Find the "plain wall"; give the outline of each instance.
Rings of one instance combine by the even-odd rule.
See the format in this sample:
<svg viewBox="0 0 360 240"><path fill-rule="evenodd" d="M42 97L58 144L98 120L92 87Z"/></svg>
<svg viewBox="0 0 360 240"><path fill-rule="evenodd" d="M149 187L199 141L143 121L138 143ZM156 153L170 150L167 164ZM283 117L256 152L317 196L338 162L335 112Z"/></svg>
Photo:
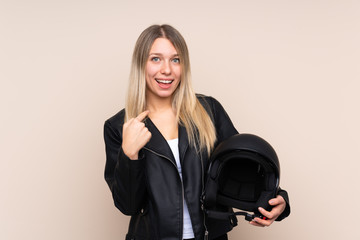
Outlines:
<svg viewBox="0 0 360 240"><path fill-rule="evenodd" d="M230 234L230 239L360 239L358 224L360 132L359 94L360 86L360 2L356 0L284 0L162 1L68 0L0 0L0 99L1 113L0 136L0 240L36 239L71 240L124 239L129 218L121 214L114 206L110 192L103 178L105 159L103 136L103 122L123 107L132 52L137 37L148 25L168 23L177 28L186 39L190 52L195 92L213 96L222 103L239 131L257 134L268 140L275 148L281 160L281 186L289 192L292 212L289 218L268 228L255 228L239 218L239 225Z"/></svg>

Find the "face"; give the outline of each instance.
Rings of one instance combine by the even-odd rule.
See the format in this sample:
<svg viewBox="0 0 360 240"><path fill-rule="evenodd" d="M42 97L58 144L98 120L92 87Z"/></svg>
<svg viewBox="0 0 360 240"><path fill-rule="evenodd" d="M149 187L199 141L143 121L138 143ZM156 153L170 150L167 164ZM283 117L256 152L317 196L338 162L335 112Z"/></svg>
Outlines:
<svg viewBox="0 0 360 240"><path fill-rule="evenodd" d="M145 72L146 78L146 91L148 100L151 100L153 98L170 98L178 86L180 82L181 69L179 56L174 46L168 39L164 38L157 38L154 42L150 50L149 57L146 64L146 68Z"/></svg>

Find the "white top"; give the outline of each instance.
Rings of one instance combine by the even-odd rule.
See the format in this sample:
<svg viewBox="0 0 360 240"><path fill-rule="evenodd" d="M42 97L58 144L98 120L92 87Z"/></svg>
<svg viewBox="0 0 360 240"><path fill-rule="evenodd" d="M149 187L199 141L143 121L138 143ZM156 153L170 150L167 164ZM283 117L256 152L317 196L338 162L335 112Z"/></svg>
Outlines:
<svg viewBox="0 0 360 240"><path fill-rule="evenodd" d="M184 206L183 209L183 239L187 239L194 238L194 233L192 227L191 221L187 205L185 200L183 199ZM170 147L175 158L179 174L182 180L182 172L181 168L179 152L178 143L178 139L174 139L170 140L167 140L168 143Z"/></svg>

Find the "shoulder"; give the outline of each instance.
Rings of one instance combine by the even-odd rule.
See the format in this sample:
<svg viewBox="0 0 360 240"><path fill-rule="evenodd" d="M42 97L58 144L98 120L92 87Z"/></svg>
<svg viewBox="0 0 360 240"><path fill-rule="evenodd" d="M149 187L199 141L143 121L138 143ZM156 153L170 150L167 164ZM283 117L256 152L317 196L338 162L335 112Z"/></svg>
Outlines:
<svg viewBox="0 0 360 240"><path fill-rule="evenodd" d="M122 129L123 123L124 125L125 113L125 109L123 109L105 121L105 126L108 126L114 129L118 129L118 130Z"/></svg>
<svg viewBox="0 0 360 240"><path fill-rule="evenodd" d="M214 114L220 109L221 110L223 109L219 101L217 101L214 97L210 96L208 96L201 94L196 94L196 96L199 101L206 110L211 113Z"/></svg>
<svg viewBox="0 0 360 240"><path fill-rule="evenodd" d="M198 93L196 93L196 95L197 99L201 102L205 102L203 101L208 102L213 101L214 99L213 97Z"/></svg>
<svg viewBox="0 0 360 240"><path fill-rule="evenodd" d="M233 135L238 133L233 124L230 118L225 110L218 100L212 97L199 94L196 95L199 101L206 110L212 119L218 134L218 140L221 141Z"/></svg>

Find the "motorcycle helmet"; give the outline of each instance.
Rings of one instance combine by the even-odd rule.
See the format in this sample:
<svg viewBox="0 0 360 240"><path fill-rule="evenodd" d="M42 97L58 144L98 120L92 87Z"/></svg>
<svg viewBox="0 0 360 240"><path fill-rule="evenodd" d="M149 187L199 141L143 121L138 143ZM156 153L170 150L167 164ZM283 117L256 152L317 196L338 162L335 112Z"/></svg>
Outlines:
<svg viewBox="0 0 360 240"><path fill-rule="evenodd" d="M272 146L266 141L260 137L252 134L237 134L218 144L211 156L207 179L203 196L203 207L209 218L216 218L220 219L229 218L235 226L237 222L236 215L244 215L246 220L250 221L255 217L259 217L265 219L258 210L258 206L270 211L271 207L267 202L272 198L276 197L279 189L280 173L280 164L276 153ZM234 208L244 210L239 212L227 211L219 211L218 205L223 207Z"/></svg>

